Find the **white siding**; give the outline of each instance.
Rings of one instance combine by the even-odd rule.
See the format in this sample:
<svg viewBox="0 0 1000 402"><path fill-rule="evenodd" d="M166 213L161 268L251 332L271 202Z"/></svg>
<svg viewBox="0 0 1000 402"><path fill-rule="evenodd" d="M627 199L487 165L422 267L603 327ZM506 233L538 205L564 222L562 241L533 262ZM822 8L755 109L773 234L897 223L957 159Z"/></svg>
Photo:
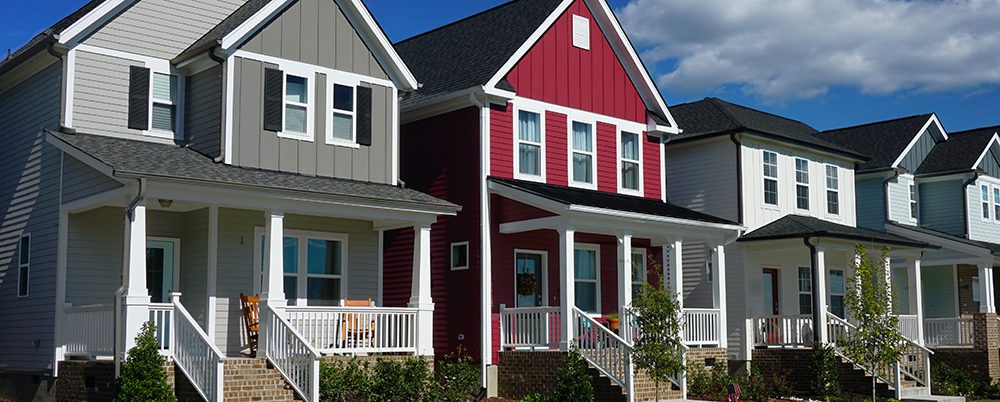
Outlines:
<svg viewBox="0 0 1000 402"><path fill-rule="evenodd" d="M909 200L910 200L909 186L914 184L914 179L912 175L908 174L901 174L895 179L888 182L888 198L889 208L888 212L890 221L896 222L909 225L917 225L917 219L911 217Z"/></svg>
<svg viewBox="0 0 1000 402"><path fill-rule="evenodd" d="M737 173L737 158L736 145L727 137L686 144L666 145L667 196L670 202L683 207L735 221L739 221L738 212Z"/></svg>

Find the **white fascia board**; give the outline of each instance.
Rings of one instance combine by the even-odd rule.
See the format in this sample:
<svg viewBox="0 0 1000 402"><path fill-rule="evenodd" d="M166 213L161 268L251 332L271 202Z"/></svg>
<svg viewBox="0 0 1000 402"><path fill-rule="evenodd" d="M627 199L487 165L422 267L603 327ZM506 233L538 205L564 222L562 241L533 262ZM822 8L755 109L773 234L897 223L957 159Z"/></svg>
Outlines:
<svg viewBox="0 0 1000 402"><path fill-rule="evenodd" d="M115 179L115 172L113 168L88 154L59 139L50 133L46 133L45 138L46 142L88 166L93 169L110 178Z"/></svg>
<svg viewBox="0 0 1000 402"><path fill-rule="evenodd" d="M520 190L511 187L504 184L490 181L488 187L490 192L513 200L528 205L556 214L563 214L569 211L569 206L565 204L555 201Z"/></svg>
<svg viewBox="0 0 1000 402"><path fill-rule="evenodd" d="M945 141L948 139L948 135L939 121L936 114L932 114L926 123L914 135L909 143L902 152L901 152L890 166L891 167L897 167L919 140L920 136L929 128L931 124L935 124L940 131Z"/></svg>
<svg viewBox="0 0 1000 402"><path fill-rule="evenodd" d="M1000 136L995 132L985 148L971 168L971 169L975 169L979 167L985 157L989 152L993 145L1000 145Z"/></svg>
<svg viewBox="0 0 1000 402"><path fill-rule="evenodd" d="M368 32L362 33L362 36L368 39L373 39L380 45L379 50L374 53L384 57L395 74L398 79L399 89L406 91L410 91L418 89L419 85L415 77L406 65L364 4L359 0L349 0L354 9L349 13L349 17L356 14L368 28Z"/></svg>
<svg viewBox="0 0 1000 402"><path fill-rule="evenodd" d="M738 225L707 222L677 218L622 211L596 207L576 205L570 205L569 211L589 214L602 215L612 217L643 221L651 223L656 223L686 226L724 231L746 231L745 227Z"/></svg>
<svg viewBox="0 0 1000 402"><path fill-rule="evenodd" d="M503 65L486 84L485 87L491 90L498 90L496 86L507 74L524 56L570 6L574 0L564 0L540 25L517 50Z"/></svg>
<svg viewBox="0 0 1000 402"><path fill-rule="evenodd" d="M894 225L886 225L886 231L891 234L897 235L913 239L959 252L969 254L975 257L982 258L989 258L992 253L988 249L944 238Z"/></svg>
<svg viewBox="0 0 1000 402"><path fill-rule="evenodd" d="M138 0L107 0L102 4L93 9L83 17L56 35L55 37L61 45L68 46L87 36L85 34L103 25L116 16L123 10L135 3Z"/></svg>

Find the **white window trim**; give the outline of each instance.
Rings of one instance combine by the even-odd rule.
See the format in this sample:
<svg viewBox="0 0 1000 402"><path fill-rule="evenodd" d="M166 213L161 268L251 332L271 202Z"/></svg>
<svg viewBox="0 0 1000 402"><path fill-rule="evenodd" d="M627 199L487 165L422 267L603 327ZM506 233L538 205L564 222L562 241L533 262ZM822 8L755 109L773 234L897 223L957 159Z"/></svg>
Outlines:
<svg viewBox="0 0 1000 402"><path fill-rule="evenodd" d="M313 70L287 65L278 65L283 74L282 83L282 130L276 133L278 137L299 140L309 142L315 142L315 115L317 103L315 96L316 79L317 73ZM301 77L306 79L307 93L307 102L304 104L287 100L287 82L289 76ZM306 133L301 133L287 131L287 108L290 106L306 107Z"/></svg>
<svg viewBox="0 0 1000 402"><path fill-rule="evenodd" d="M515 179L539 182L546 183L546 113L544 109L523 108L514 103L513 114L513 173ZM540 175L525 174L520 172L520 157L519 146L522 142L533 145L540 146ZM521 111L539 114L540 132L540 143L536 143L520 140L520 131L519 116Z"/></svg>
<svg viewBox="0 0 1000 402"><path fill-rule="evenodd" d="M469 258L470 254L469 245L469 241L464 241L462 242L457 242L451 243L449 251L449 264L450 270L454 271L461 270L469 270ZM454 256L456 246L465 246L465 260L466 264L463 266L453 266Z"/></svg>
<svg viewBox="0 0 1000 402"><path fill-rule="evenodd" d="M777 208L780 204L780 169L779 154L776 152L765 150L761 150L761 172L763 178L761 182L762 186L761 190L762 204L765 208ZM775 183L775 202L774 204L767 202L766 193L767 193L765 184L769 180L773 180ZM774 167L775 175L772 177L764 173L764 167L768 165L766 154L774 154Z"/></svg>
<svg viewBox="0 0 1000 402"><path fill-rule="evenodd" d="M918 199L919 195L918 192L919 190L916 183L911 183L907 189L908 191L908 206L909 218L919 220L919 208Z"/></svg>
<svg viewBox="0 0 1000 402"><path fill-rule="evenodd" d="M642 285L648 283L648 275L649 277L648 267L646 263L647 257L647 250L644 248L632 248L633 260L633 264L635 260L635 254L641 254L642 270L644 275L638 281L635 275L632 276L632 285ZM633 294L633 299L639 295Z"/></svg>
<svg viewBox="0 0 1000 402"><path fill-rule="evenodd" d="M360 80L350 80L343 77L334 77L327 74L326 99L325 121L327 122L325 132L325 143L328 145L340 146L352 148L361 148L357 141L357 119L358 113L357 92L357 88L360 84ZM333 132L334 114L343 114L350 115L352 119L352 139L348 140L334 137ZM351 88L353 105L354 110L350 112L334 108L334 91L335 85L345 86Z"/></svg>
<svg viewBox="0 0 1000 402"><path fill-rule="evenodd" d="M148 103L147 112L148 129L142 131L143 135L172 140L182 138L184 120L183 103L185 96L186 77L182 75L174 67L165 68L147 63L144 67L149 69ZM153 95L154 87L154 81L157 74L167 75L176 77L177 83L176 100L170 104L174 107L174 131L172 131L152 128L153 120L153 108L154 104L168 104L167 102L159 101L155 100Z"/></svg>
<svg viewBox="0 0 1000 402"><path fill-rule="evenodd" d="M795 209L798 211L810 211L812 207L810 177L810 161L807 159L795 156L793 164L795 183ZM806 208L801 208L799 205L798 187L805 187L806 191ZM800 172L798 166L800 161L805 162L805 182L801 182L798 177Z"/></svg>
<svg viewBox="0 0 1000 402"><path fill-rule="evenodd" d="M644 192L644 166L643 162L644 146L644 138L645 134L641 131L638 132L618 127L617 132L617 137L615 138L617 166L616 172L618 192L622 194L638 196L643 196ZM637 135L638 153L638 160L630 160L623 157L624 149L622 145L622 137L625 132ZM628 189L623 187L624 181L623 168L625 162L638 164L638 170L637 174L638 180L638 189Z"/></svg>
<svg viewBox="0 0 1000 402"><path fill-rule="evenodd" d="M814 301L815 293L813 288L812 290L813 282L813 273L811 267L801 266L797 266L796 272L796 293L797 297L796 300L797 310L799 314L802 314L800 300L801 295L808 294L811 300L810 305L810 313L815 307L815 299ZM801 279L799 275L804 268L809 274L809 285L810 291L803 291L802 288Z"/></svg>
<svg viewBox="0 0 1000 402"><path fill-rule="evenodd" d="M997 213L997 209L1000 208L1000 186L996 185L991 186L992 196L993 197L991 206L993 210L993 215L994 221L1000 222L1000 214Z"/></svg>
<svg viewBox="0 0 1000 402"><path fill-rule="evenodd" d="M824 170L824 183L827 193L825 194L825 211L827 215L838 217L842 215L842 204L840 189L840 169L837 165L827 164ZM836 194L837 209L837 213L831 213L829 206L829 193L832 192ZM835 189L829 186L829 180L831 177L829 174L829 169L833 169L837 185Z"/></svg>
<svg viewBox="0 0 1000 402"><path fill-rule="evenodd" d="M596 289L595 296L596 300L595 307L596 311L585 311L585 313L599 315L602 313L601 298L602 300L601 281L601 254L600 245L596 244L588 244L576 243L574 246L574 254L576 250L595 251L596 267L596 279L588 279L580 280L575 277L575 266L573 279L574 287L577 282L596 283ZM575 300L566 302L571 302L575 307ZM576 297L576 293L574 290L574 298ZM576 258L574 258L574 263L575 265Z"/></svg>
<svg viewBox="0 0 1000 402"><path fill-rule="evenodd" d="M174 265L172 275L172 289L167 289L168 293L180 291L181 249L181 239L172 237L163 237L147 236L146 241L147 241L146 248L149 249L148 242L153 241L171 243L174 249L173 257L174 259ZM170 303L169 299L165 299L163 303Z"/></svg>
<svg viewBox="0 0 1000 402"><path fill-rule="evenodd" d="M980 182L979 189L979 202L981 209L979 218L984 222L992 222L992 213L990 210L992 207L992 203L990 199L991 196L992 186L988 183L984 181ZM983 199L983 191L984 187L986 191L986 200Z"/></svg>
<svg viewBox="0 0 1000 402"><path fill-rule="evenodd" d="M568 183L571 188L572 187L596 190L598 181L597 176L597 126L595 121L567 117L567 139L568 161L567 159ZM573 153L589 154L591 157L591 173L592 183L574 181L574 170ZM574 149L573 142L574 136L573 123L580 123L590 125L591 129L591 152L578 151Z"/></svg>
<svg viewBox="0 0 1000 402"><path fill-rule="evenodd" d="M580 49L586 50L590 50L591 35L590 30L590 20L583 16L574 14L572 17L572 31L571 33L573 46ZM578 34L582 36L578 38ZM577 32L579 28L581 31Z"/></svg>
<svg viewBox="0 0 1000 402"><path fill-rule="evenodd" d="M295 301L297 306L308 306L307 279L311 277L320 278L337 278L337 275L308 274L307 254L308 248L304 239L335 241L341 241L343 250L341 264L342 264L340 291L341 300L348 299L349 253L349 235L345 233L340 233L294 230L285 229L282 234L282 243L284 237L295 237L299 239L297 254L299 265L296 273L285 273L282 266L282 279L286 276L296 276L296 297ZM257 293L260 293L263 285L262 271L263 263L261 259L262 252L260 240L265 234L264 228L257 226L254 231L254 287ZM285 295L287 300L289 295Z"/></svg>
<svg viewBox="0 0 1000 402"><path fill-rule="evenodd" d="M514 265L513 270L514 286L513 288L514 304L516 308L517 288L517 254L533 254L541 256L542 266L542 283L540 284L543 298L542 306L549 306L548 275L548 252L543 250L525 249L519 249L515 248L513 258Z"/></svg>
<svg viewBox="0 0 1000 402"><path fill-rule="evenodd" d="M971 298L976 312L980 311L979 310L979 306L975 306L977 302L981 307L982 301L982 296L980 293L980 279L978 275L976 275L971 277L970 281L971 289Z"/></svg>
<svg viewBox="0 0 1000 402"><path fill-rule="evenodd" d="M30 274L31 256L31 235L29 231L28 233L24 233L18 237L17 249L18 251L16 260L18 269L17 294L18 298L25 298L30 296L31 272ZM21 295L21 275L22 269L25 269L27 273L26 278L22 278L25 282L25 293ZM22 255L23 252L27 252L27 263L21 263ZM23 239L28 239L28 246L26 251L22 246Z"/></svg>

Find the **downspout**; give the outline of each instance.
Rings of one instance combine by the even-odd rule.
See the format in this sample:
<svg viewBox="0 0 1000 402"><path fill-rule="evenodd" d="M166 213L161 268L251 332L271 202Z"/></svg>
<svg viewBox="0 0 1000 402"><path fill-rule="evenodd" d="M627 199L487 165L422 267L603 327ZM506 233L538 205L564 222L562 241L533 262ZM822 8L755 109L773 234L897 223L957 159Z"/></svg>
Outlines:
<svg viewBox="0 0 1000 402"><path fill-rule="evenodd" d="M221 163L225 161L225 129L223 129L220 134L222 137L221 145L219 151L219 156L213 158L213 163ZM220 65L223 65L227 61L223 58L218 56L215 51L219 47L214 47L208 51L208 57L213 61ZM222 124L224 125L226 120L226 116L222 115ZM224 85L228 83L228 78L223 80ZM222 108L225 114L226 109L225 105ZM223 87L223 94L227 93Z"/></svg>
<svg viewBox="0 0 1000 402"><path fill-rule="evenodd" d="M123 335L121 332L122 326L122 297L127 288L128 262L128 251L129 244L123 239L122 245L123 251L123 259L121 281L121 285L114 293L114 337L113 353L115 365L115 377L119 378L122 360L122 352L120 349L124 343ZM138 190L135 197L130 201L123 215L123 234L134 215L135 208L145 197L146 178L137 179L138 185Z"/></svg>
<svg viewBox="0 0 1000 402"><path fill-rule="evenodd" d="M811 265L811 277L812 297L816 298L816 289L819 289L819 275L824 274L817 271L818 263L815 245L810 242L810 237L803 237L803 244L809 249ZM818 344L820 341L820 325L826 325L826 323L820 323L820 317L821 315L819 310L815 308L816 302L817 301L813 300L812 312L813 328L813 338L814 344Z"/></svg>
<svg viewBox="0 0 1000 402"><path fill-rule="evenodd" d="M483 99L479 99L478 94L474 92L469 94L469 103L479 108L479 169L479 199L480 245L480 320L481 342L480 346L481 368L481 396L494 396L497 392L491 385L492 381L490 368L497 363L492 361L492 302L491 235L492 235L490 218L488 185L490 148L490 104L488 95L483 94Z"/></svg>
<svg viewBox="0 0 1000 402"><path fill-rule="evenodd" d="M889 177L883 182L884 200L883 206L884 222L889 222L890 220L889 216L890 208L889 183L899 177L900 171L897 169L893 169L893 175Z"/></svg>
<svg viewBox="0 0 1000 402"><path fill-rule="evenodd" d="M736 156L736 177L737 205L737 220L741 225L743 222L743 205L742 182L742 145L740 141L737 137L737 132L730 133L730 139L736 146L737 153Z"/></svg>
<svg viewBox="0 0 1000 402"><path fill-rule="evenodd" d="M665 203L670 203L669 192L667 191L667 187L669 182L667 166L667 162L666 147L668 143L672 141L673 136L665 133L661 137L661 149L663 153L662 169L663 181L663 185L661 190L663 194L663 199Z"/></svg>
<svg viewBox="0 0 1000 402"><path fill-rule="evenodd" d="M979 176L979 171L975 169L973 176L968 181L963 182L962 189L962 193L963 201L962 205L963 209L963 218L964 222L963 229L965 233L965 237L968 238L970 235L970 226L968 206L968 196L967 187L977 181Z"/></svg>

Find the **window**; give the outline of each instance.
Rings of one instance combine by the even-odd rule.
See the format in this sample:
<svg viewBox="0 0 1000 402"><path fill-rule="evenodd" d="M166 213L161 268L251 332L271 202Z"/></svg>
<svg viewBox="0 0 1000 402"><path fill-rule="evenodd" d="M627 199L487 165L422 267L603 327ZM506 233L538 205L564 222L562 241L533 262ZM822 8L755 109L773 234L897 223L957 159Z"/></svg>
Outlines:
<svg viewBox="0 0 1000 402"><path fill-rule="evenodd" d="M827 207L827 213L833 215L839 215L839 172L837 167L833 165L826 165Z"/></svg>
<svg viewBox="0 0 1000 402"><path fill-rule="evenodd" d="M981 203L982 209L983 219L990 220L990 202L989 187L985 184L981 186Z"/></svg>
<svg viewBox="0 0 1000 402"><path fill-rule="evenodd" d="M451 243L451 270L463 270L469 268L469 242Z"/></svg>
<svg viewBox="0 0 1000 402"><path fill-rule="evenodd" d="M765 151L763 152L764 198L764 203L771 205L778 205L778 188L777 181L778 177L777 160L777 154L773 152Z"/></svg>
<svg viewBox="0 0 1000 402"><path fill-rule="evenodd" d="M178 77L173 75L158 73L153 73L151 104L151 129L156 130L174 133L177 117Z"/></svg>
<svg viewBox="0 0 1000 402"><path fill-rule="evenodd" d="M807 160L796 157L795 162L796 194L796 205L798 209L807 210L809 209L809 165Z"/></svg>
<svg viewBox="0 0 1000 402"><path fill-rule="evenodd" d="M645 250L632 250L632 292L633 300L638 297L641 293L642 286L647 282L648 277L646 269L646 254Z"/></svg>
<svg viewBox="0 0 1000 402"><path fill-rule="evenodd" d="M973 306L973 312L980 312L981 301L980 284L980 278L977 276L973 276L971 281Z"/></svg>
<svg viewBox="0 0 1000 402"><path fill-rule="evenodd" d="M830 285L830 311L837 316L841 318L845 318L844 300L845 288L844 270L829 270Z"/></svg>
<svg viewBox="0 0 1000 402"><path fill-rule="evenodd" d="M339 305L341 300L345 298L348 255L347 235L340 234L286 230L282 241L283 281L283 290L290 305L309 305L332 306ZM266 257L264 233L258 229L260 265L263 275L267 275L263 270ZM261 287L264 280L260 278Z"/></svg>
<svg viewBox="0 0 1000 402"><path fill-rule="evenodd" d="M573 46L581 49L588 50L590 49L590 28L589 19L578 15L573 15L572 23L573 33Z"/></svg>
<svg viewBox="0 0 1000 402"><path fill-rule="evenodd" d="M284 123L284 127L282 135L305 139L310 139L312 130L312 122L310 118L310 98L311 90L308 77L286 74L285 77L283 119Z"/></svg>
<svg viewBox="0 0 1000 402"><path fill-rule="evenodd" d="M598 249L595 245L594 247L579 247L575 249L574 264L575 305L583 311L593 313L599 311L599 303L598 299L599 295L598 280L599 276Z"/></svg>
<svg viewBox="0 0 1000 402"><path fill-rule="evenodd" d="M620 189L623 192L630 192L637 193L641 192L640 184L641 172L640 147L640 139L638 134L622 131L621 134L620 176Z"/></svg>
<svg viewBox="0 0 1000 402"><path fill-rule="evenodd" d="M994 219L1000 220L1000 187L993 187L993 199Z"/></svg>
<svg viewBox="0 0 1000 402"><path fill-rule="evenodd" d="M18 297L27 297L29 294L30 268L30 235L25 234L20 237L18 247Z"/></svg>
<svg viewBox="0 0 1000 402"><path fill-rule="evenodd" d="M798 267L798 287L799 309L799 314L812 314L813 310L812 279L811 267Z"/></svg>
<svg viewBox="0 0 1000 402"><path fill-rule="evenodd" d="M542 179L543 175L543 146L542 119L541 114L534 112L523 110L518 110L517 145L517 173L528 178Z"/></svg>
<svg viewBox="0 0 1000 402"><path fill-rule="evenodd" d="M910 215L912 219L917 219L918 215L918 206L916 185L911 184L909 187L909 197Z"/></svg>
<svg viewBox="0 0 1000 402"><path fill-rule="evenodd" d="M356 98L355 87L333 83L331 93L332 107L330 113L330 129L327 133L327 142L333 143L340 142L344 142L352 144L356 142L356 118L355 120Z"/></svg>
<svg viewBox="0 0 1000 402"><path fill-rule="evenodd" d="M541 251L515 250L515 307L519 308L528 307L536 307L545 305L546 285L546 265L547 254Z"/></svg>
<svg viewBox="0 0 1000 402"><path fill-rule="evenodd" d="M573 121L571 127L571 161L572 177L571 184L592 188L596 188L596 183L594 179L595 165L596 160L594 152L595 148L595 137L593 134L593 126L590 124Z"/></svg>

